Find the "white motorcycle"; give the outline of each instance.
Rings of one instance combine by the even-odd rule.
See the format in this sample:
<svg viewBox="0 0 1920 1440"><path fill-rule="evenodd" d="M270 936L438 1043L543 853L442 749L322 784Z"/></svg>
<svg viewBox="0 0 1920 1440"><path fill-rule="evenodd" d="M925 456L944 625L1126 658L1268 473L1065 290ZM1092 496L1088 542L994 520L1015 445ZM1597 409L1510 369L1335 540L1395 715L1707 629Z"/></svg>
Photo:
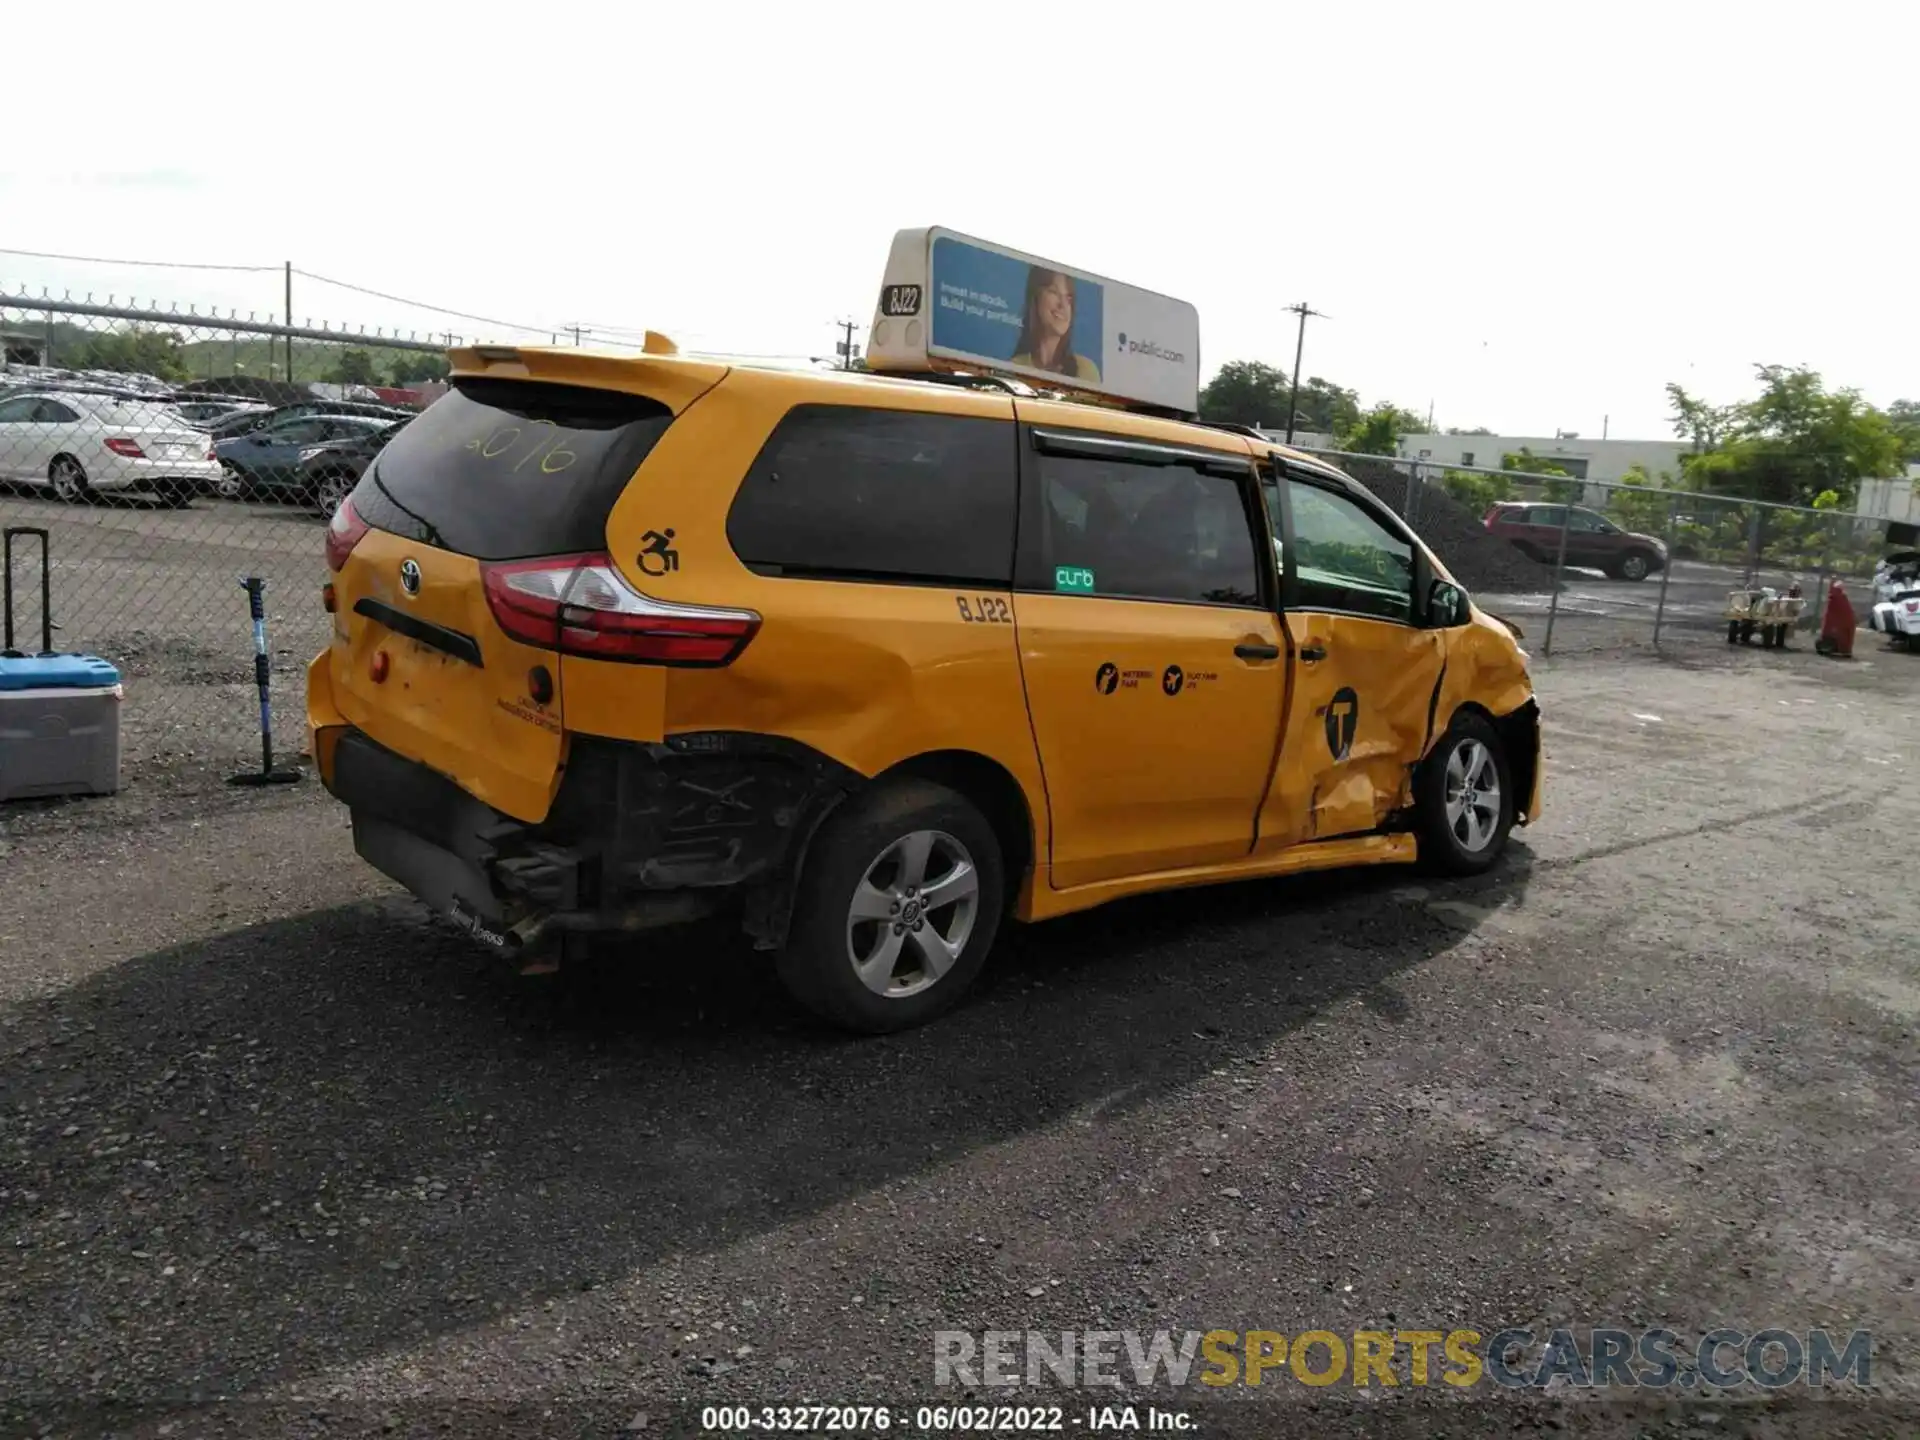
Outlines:
<svg viewBox="0 0 1920 1440"><path fill-rule="evenodd" d="M1888 635L1890 639L1899 641L1910 651L1920 652L1920 551L1899 551L1889 555L1878 564L1873 579L1873 606L1869 615L1868 628Z"/></svg>

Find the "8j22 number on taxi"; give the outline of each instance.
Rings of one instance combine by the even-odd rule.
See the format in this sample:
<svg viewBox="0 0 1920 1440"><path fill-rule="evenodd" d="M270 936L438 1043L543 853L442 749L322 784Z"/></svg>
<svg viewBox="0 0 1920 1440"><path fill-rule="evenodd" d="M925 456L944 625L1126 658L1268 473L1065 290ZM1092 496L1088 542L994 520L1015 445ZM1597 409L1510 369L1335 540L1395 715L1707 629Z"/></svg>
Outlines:
<svg viewBox="0 0 1920 1440"><path fill-rule="evenodd" d="M960 618L967 623L983 623L1006 624L1013 623L1009 604L1005 599L989 596L957 596L955 598Z"/></svg>

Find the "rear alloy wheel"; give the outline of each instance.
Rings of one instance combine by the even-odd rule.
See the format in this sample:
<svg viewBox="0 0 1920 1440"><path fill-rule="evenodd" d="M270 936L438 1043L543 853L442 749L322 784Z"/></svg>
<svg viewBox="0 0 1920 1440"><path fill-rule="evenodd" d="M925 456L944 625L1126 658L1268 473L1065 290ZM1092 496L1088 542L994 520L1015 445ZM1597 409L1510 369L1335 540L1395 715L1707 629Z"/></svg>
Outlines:
<svg viewBox="0 0 1920 1440"><path fill-rule="evenodd" d="M778 967L783 984L802 1005L833 1024L858 1033L885 1033L921 1024L953 1006L977 976L995 937L1002 910L1003 882L1000 847L991 827L971 802L950 789L921 780L885 786L831 816L816 838L804 868L794 921Z"/></svg>
<svg viewBox="0 0 1920 1440"><path fill-rule="evenodd" d="M354 479L343 472L331 471L319 478L314 491L314 503L322 515L330 520L354 489Z"/></svg>
<svg viewBox="0 0 1920 1440"><path fill-rule="evenodd" d="M1643 581L1650 572L1651 567L1649 557L1642 552L1635 551L1628 554L1620 561L1617 572L1621 579L1633 582Z"/></svg>
<svg viewBox="0 0 1920 1440"><path fill-rule="evenodd" d="M1416 811L1421 859L1442 872L1473 875L1489 868L1500 856L1513 822L1514 804L1510 775L1499 736L1490 723L1477 712L1460 714L1423 763L1415 781Z"/></svg>
<svg viewBox="0 0 1920 1440"><path fill-rule="evenodd" d="M239 469L223 459L220 463L220 474L214 485L215 494L221 499L240 500L247 498L249 487L245 477Z"/></svg>
<svg viewBox="0 0 1920 1440"><path fill-rule="evenodd" d="M56 497L67 503L83 503L91 497L91 489L84 470L77 460L67 456L59 456L53 460L49 468L49 482Z"/></svg>

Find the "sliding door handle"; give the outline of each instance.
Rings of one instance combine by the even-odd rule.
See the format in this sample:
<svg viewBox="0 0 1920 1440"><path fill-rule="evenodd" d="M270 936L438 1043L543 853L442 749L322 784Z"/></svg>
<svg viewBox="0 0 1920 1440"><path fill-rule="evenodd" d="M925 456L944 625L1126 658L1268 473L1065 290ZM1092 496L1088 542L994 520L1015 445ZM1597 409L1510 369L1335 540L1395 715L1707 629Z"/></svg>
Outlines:
<svg viewBox="0 0 1920 1440"><path fill-rule="evenodd" d="M1280 652L1279 646L1273 644L1250 642L1244 642L1236 645L1234 653L1240 659L1249 661L1278 659Z"/></svg>
<svg viewBox="0 0 1920 1440"><path fill-rule="evenodd" d="M1299 658L1306 663L1314 663L1326 658L1327 650L1324 644L1317 642L1309 642L1300 649Z"/></svg>

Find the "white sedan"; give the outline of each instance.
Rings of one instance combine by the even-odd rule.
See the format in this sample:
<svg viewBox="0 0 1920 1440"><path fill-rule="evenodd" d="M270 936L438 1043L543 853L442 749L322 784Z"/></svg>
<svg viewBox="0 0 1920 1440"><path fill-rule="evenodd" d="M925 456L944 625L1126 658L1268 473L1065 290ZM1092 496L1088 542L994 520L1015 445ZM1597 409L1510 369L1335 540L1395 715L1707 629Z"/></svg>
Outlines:
<svg viewBox="0 0 1920 1440"><path fill-rule="evenodd" d="M208 436L160 403L101 394L65 390L19 393L0 401L0 480L21 484L50 486L57 497L75 503L97 493L147 491L180 505L217 482L221 473Z"/></svg>

